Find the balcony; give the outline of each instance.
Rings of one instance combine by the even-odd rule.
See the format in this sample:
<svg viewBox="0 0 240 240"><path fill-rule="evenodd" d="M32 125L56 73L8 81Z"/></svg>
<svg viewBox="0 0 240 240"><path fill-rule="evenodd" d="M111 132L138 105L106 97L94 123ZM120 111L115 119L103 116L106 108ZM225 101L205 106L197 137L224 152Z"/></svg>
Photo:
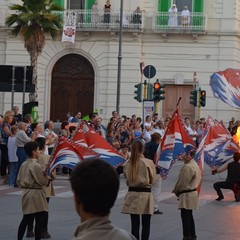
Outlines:
<svg viewBox="0 0 240 240"><path fill-rule="evenodd" d="M111 14L107 14L102 11L82 10L65 10L64 13L64 23L70 25L76 25L77 31L104 31L115 32L119 31L120 23L120 13L118 12L111 11ZM122 27L123 32L142 32L144 23L142 13L124 12L123 15Z"/></svg>
<svg viewBox="0 0 240 240"><path fill-rule="evenodd" d="M153 31L157 33L169 34L170 33L180 34L178 33L187 34L191 34L195 35L202 34L206 34L207 30L207 16L203 13L190 13L189 16L183 16L182 17L181 12L175 13L162 12L158 12L153 15L153 21L152 25L153 27Z"/></svg>

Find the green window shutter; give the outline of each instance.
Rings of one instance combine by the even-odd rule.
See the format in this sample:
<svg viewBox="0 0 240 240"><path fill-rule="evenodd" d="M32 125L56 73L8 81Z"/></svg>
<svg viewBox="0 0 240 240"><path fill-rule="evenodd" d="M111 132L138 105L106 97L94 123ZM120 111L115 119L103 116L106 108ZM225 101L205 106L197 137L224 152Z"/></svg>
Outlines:
<svg viewBox="0 0 240 240"><path fill-rule="evenodd" d="M171 5L171 0L158 0L158 12L168 12L169 9Z"/></svg>
<svg viewBox="0 0 240 240"><path fill-rule="evenodd" d="M64 7L64 0L54 0L55 3L62 7Z"/></svg>
<svg viewBox="0 0 240 240"><path fill-rule="evenodd" d="M96 2L96 0L87 0L86 3L86 9L91 9L94 2Z"/></svg>
<svg viewBox="0 0 240 240"><path fill-rule="evenodd" d="M87 10L91 10L92 6L96 0L86 0L85 4L87 5L85 5ZM91 23L91 13L88 11L86 14L86 23Z"/></svg>
<svg viewBox="0 0 240 240"><path fill-rule="evenodd" d="M194 0L193 5L193 12L203 12L204 0Z"/></svg>
<svg viewBox="0 0 240 240"><path fill-rule="evenodd" d="M169 9L171 5L171 0L158 0L158 12L168 12ZM156 20L157 21L157 25L164 26L166 27L168 22L168 17L167 15L165 16L158 16Z"/></svg>
<svg viewBox="0 0 240 240"><path fill-rule="evenodd" d="M195 15L197 16L193 16L192 23L194 27L197 30L201 29L202 26L203 28L204 22L204 16L202 15L203 16L197 15L199 16ZM204 0L194 0L193 5L193 12L196 13L200 13L204 14L203 13Z"/></svg>

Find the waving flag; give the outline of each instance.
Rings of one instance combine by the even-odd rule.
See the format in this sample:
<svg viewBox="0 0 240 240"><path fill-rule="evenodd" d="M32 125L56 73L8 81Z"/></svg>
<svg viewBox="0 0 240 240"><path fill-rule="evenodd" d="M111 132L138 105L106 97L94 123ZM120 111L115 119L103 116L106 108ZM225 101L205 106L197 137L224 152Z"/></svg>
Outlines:
<svg viewBox="0 0 240 240"><path fill-rule="evenodd" d="M65 138L61 138L58 143L51 157L48 165L46 171L50 173L52 171L59 165L67 167L72 169L73 168L78 164L80 160L85 160L97 157L100 157L97 153L90 149L86 147L80 145L70 140Z"/></svg>
<svg viewBox="0 0 240 240"><path fill-rule="evenodd" d="M51 157L47 168L48 172L50 172L59 165L64 166L70 168L74 168L79 161L80 160L85 160L97 157L107 162L114 167L117 167L125 162L125 158L120 155L118 151L114 149L111 145L90 127L86 122L82 122L77 128L74 135L71 140L65 138L61 138L58 143Z"/></svg>
<svg viewBox="0 0 240 240"><path fill-rule="evenodd" d="M97 133L94 131L90 129L89 130L85 135L88 146L90 148L100 155L100 159L101 159L107 162L113 166L116 167L124 163L125 162L125 158L120 155L118 151L113 148L110 144Z"/></svg>
<svg viewBox="0 0 240 240"><path fill-rule="evenodd" d="M79 124L76 129L75 132L75 133L71 139L74 142L83 146L88 147L87 142L85 136L85 134L89 129L87 125L88 124L83 123L85 124Z"/></svg>
<svg viewBox="0 0 240 240"><path fill-rule="evenodd" d="M196 152L195 159L199 164L200 162L202 166L204 161L209 167L217 166L220 166L231 159L232 159L233 154L238 150L238 146L233 140L231 135L223 124L218 122L214 120L209 116L207 120L206 129L204 133L198 148Z"/></svg>
<svg viewBox="0 0 240 240"><path fill-rule="evenodd" d="M220 99L224 102L231 106L236 108L240 108L240 70L228 68L224 71L217 72L211 75L210 80L210 85L213 92L214 96Z"/></svg>
<svg viewBox="0 0 240 240"><path fill-rule="evenodd" d="M186 154L188 155L190 151L192 151L195 147L193 140L192 140L184 126L184 125L180 117L177 109L173 114L173 116L168 126L168 128L160 144L160 155L159 159L158 164L160 167L160 174L163 179L166 179L170 169L175 162L180 158L182 154Z"/></svg>

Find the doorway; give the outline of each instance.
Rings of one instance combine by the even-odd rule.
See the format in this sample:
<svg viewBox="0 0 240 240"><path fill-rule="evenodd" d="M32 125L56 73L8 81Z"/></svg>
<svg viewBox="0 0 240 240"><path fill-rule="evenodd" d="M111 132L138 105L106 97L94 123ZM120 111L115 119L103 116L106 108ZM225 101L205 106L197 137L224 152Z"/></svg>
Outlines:
<svg viewBox="0 0 240 240"><path fill-rule="evenodd" d="M193 89L193 85L166 85L165 90L165 100L163 100L163 107L162 116L165 119L170 115L176 110L176 106L179 99L181 96L181 99L178 107L181 118L183 119L188 116L190 120L197 120L195 116L195 110L194 106L190 104L190 93Z"/></svg>
<svg viewBox="0 0 240 240"><path fill-rule="evenodd" d="M82 116L87 115L93 111L94 93L94 71L92 66L90 62L84 57L80 55L74 54L70 54L63 57L57 61L53 69L52 74L51 94L51 98L50 119L54 121L62 121L67 119L67 114L69 111L73 115L80 111L82 114Z"/></svg>

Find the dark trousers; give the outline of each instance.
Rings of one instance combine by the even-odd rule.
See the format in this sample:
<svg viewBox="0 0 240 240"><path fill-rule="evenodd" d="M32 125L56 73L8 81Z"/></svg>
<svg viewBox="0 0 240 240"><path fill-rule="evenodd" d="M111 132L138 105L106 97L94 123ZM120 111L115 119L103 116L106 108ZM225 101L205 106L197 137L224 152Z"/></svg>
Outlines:
<svg viewBox="0 0 240 240"><path fill-rule="evenodd" d="M23 218L19 226L18 231L18 240L22 240L26 230L27 224L28 226L34 217L35 220L35 240L41 240L42 232L43 220L44 212L38 212L31 214L23 215Z"/></svg>
<svg viewBox="0 0 240 240"><path fill-rule="evenodd" d="M42 232L48 232L48 220L49 216L48 212L43 212L43 219L42 228ZM28 220L28 226L27 224L28 228L27 227L28 231L33 231L34 220L34 216L30 216ZM46 198L48 204L49 204L50 198Z"/></svg>
<svg viewBox="0 0 240 240"><path fill-rule="evenodd" d="M44 232L48 232L48 225L49 213L48 212L44 212L43 217L43 226L42 231ZM49 197L47 198L46 199L49 205L50 198Z"/></svg>
<svg viewBox="0 0 240 240"><path fill-rule="evenodd" d="M1 153L1 176L6 176L7 174L7 170L9 162L8 159L8 150L7 145L2 144L0 145Z"/></svg>
<svg viewBox="0 0 240 240"><path fill-rule="evenodd" d="M150 225L151 215L149 214L138 215L136 214L132 214L130 215L131 219L131 228L132 228L131 232L134 237L138 240L140 239L139 233L140 227L140 215L142 219L142 225L141 240L147 240L149 239L150 231Z"/></svg>
<svg viewBox="0 0 240 240"><path fill-rule="evenodd" d="M219 197L223 197L223 192L222 194L221 188L224 189L228 189L232 190L233 188L234 183L229 181L223 181L219 182L214 183L214 185L213 186L217 193Z"/></svg>
<svg viewBox="0 0 240 240"><path fill-rule="evenodd" d="M182 208L181 211L182 226L183 230L183 234L184 238L189 239L196 239L195 225L193 216L192 211L192 210Z"/></svg>

